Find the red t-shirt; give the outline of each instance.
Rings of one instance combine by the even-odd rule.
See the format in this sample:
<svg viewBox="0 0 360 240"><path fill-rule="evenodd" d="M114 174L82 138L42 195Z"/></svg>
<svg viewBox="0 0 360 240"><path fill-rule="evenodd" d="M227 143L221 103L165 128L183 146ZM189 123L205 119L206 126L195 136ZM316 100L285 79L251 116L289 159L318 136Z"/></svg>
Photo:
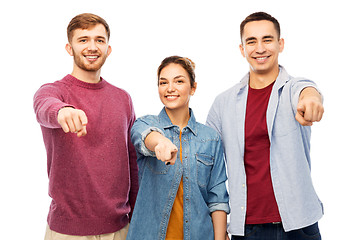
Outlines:
<svg viewBox="0 0 360 240"><path fill-rule="evenodd" d="M247 201L246 224L258 224L274 222L280 222L281 220L274 194L270 171L270 144L266 120L266 113L269 100L274 82L268 86L262 89L253 89L249 87L246 112L245 125L245 154L244 159L247 182Z"/></svg>

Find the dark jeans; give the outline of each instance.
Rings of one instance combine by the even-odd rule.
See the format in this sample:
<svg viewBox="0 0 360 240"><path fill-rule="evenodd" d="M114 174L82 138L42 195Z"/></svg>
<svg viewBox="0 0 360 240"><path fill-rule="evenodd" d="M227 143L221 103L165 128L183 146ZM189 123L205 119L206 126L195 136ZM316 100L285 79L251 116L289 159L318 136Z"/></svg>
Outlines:
<svg viewBox="0 0 360 240"><path fill-rule="evenodd" d="M320 232L317 223L301 229L295 230L289 232L285 232L281 223L269 223L267 224L262 224L246 225L245 230L245 236L232 236L230 240L321 240Z"/></svg>

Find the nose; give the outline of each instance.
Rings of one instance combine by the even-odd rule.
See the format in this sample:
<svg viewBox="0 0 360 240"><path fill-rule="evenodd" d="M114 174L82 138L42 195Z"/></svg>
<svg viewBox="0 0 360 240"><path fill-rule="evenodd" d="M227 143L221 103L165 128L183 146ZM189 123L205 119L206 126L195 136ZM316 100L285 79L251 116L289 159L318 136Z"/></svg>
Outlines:
<svg viewBox="0 0 360 240"><path fill-rule="evenodd" d="M97 51L97 48L95 40L91 40L90 42L89 40L88 46L89 47L87 47L89 51Z"/></svg>
<svg viewBox="0 0 360 240"><path fill-rule="evenodd" d="M266 49L263 42L259 41L256 45L256 52L262 54L260 53L264 53L266 50Z"/></svg>
<svg viewBox="0 0 360 240"><path fill-rule="evenodd" d="M174 83L170 81L168 85L167 92L174 92L175 91L175 87Z"/></svg>

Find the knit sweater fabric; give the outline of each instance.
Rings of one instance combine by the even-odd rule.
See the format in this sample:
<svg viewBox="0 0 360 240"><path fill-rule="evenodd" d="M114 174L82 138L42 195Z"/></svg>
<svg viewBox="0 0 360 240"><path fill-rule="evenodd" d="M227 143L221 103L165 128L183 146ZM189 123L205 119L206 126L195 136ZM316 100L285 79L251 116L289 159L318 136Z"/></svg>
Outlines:
<svg viewBox="0 0 360 240"><path fill-rule="evenodd" d="M48 216L48 223L51 230L64 234L75 235L95 235L116 232L128 224L135 202L138 189L138 170L136 160L136 152L130 140L130 131L135 119L135 115L131 99L127 92L110 84L103 79L97 84L83 82L68 74L62 80L43 85L36 93L34 97L34 108L38 122L40 123L47 154L47 168L49 180L49 194L52 199ZM65 133L57 121L58 110L67 106L83 110L88 117L87 136L79 137L72 133Z"/></svg>

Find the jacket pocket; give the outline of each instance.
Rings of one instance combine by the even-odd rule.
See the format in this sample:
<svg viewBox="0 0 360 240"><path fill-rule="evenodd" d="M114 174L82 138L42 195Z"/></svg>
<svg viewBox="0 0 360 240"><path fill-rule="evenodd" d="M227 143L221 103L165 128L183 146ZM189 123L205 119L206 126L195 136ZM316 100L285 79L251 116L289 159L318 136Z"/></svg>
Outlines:
<svg viewBox="0 0 360 240"><path fill-rule="evenodd" d="M214 163L214 157L204 154L198 154L197 152L196 156L197 164L197 181L199 186L202 187L206 187L208 183L210 176L211 171Z"/></svg>

